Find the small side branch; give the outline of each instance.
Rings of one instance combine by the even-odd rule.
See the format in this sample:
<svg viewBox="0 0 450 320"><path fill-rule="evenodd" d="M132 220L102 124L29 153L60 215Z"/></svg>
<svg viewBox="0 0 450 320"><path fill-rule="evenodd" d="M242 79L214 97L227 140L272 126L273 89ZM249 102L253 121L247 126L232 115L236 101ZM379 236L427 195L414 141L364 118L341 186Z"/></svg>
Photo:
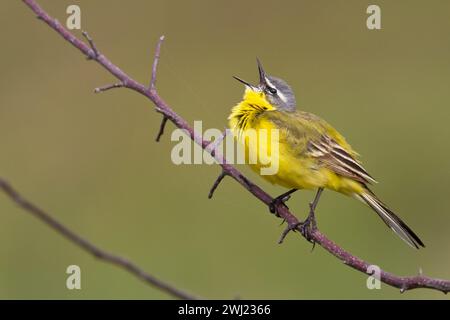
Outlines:
<svg viewBox="0 0 450 320"><path fill-rule="evenodd" d="M99 93L112 89L124 87L124 84L121 82L117 83L107 85L100 87L98 87L94 89L94 93Z"/></svg>
<svg viewBox="0 0 450 320"><path fill-rule="evenodd" d="M160 37L155 50L154 58L153 62L152 67L151 79L149 89L151 90L155 90L156 82L156 77L159 60L160 57L161 47L165 37L163 36Z"/></svg>
<svg viewBox="0 0 450 320"><path fill-rule="evenodd" d="M96 60L100 55L100 54L96 46L94 41L93 40L86 31L82 31L82 35L86 38L91 48L93 53L92 55L88 55L88 59L94 59Z"/></svg>
<svg viewBox="0 0 450 320"><path fill-rule="evenodd" d="M13 188L9 183L2 179L0 179L0 190L21 208L39 219L68 240L90 253L97 258L116 265L125 270L149 284L167 293L176 298L183 299L196 299L196 297L181 290L147 273L131 261L103 250L77 234L61 223L45 211L29 201Z"/></svg>

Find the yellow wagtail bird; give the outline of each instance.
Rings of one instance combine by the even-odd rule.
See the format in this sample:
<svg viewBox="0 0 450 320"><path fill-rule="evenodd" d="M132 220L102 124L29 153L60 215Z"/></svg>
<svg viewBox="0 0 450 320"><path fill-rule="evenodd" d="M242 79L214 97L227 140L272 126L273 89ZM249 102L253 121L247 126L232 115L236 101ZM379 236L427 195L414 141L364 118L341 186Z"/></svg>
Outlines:
<svg viewBox="0 0 450 320"><path fill-rule="evenodd" d="M289 85L281 79L267 75L258 59L259 79L259 85L253 85L237 77L233 77L244 84L246 88L243 100L233 108L229 118L229 125L237 139L244 144L246 152L261 152L261 146L249 143L248 139L244 138L247 130L252 129L256 131L278 129L278 138L279 162L277 173L270 175L261 175L269 182L283 186L291 190L275 198L269 207L272 213L276 213L277 208L290 198L291 194L299 189L318 189L313 205L317 203L324 188L330 189L357 198L370 206L393 231L412 247L418 248L424 245L417 235L368 188L368 184L375 181L362 166L355 152L340 133L325 121L314 114L297 110L295 96ZM308 218L303 223L315 228L314 213L312 205ZM250 165L253 170L258 172L264 165L259 161ZM265 148L270 149L270 142Z"/></svg>

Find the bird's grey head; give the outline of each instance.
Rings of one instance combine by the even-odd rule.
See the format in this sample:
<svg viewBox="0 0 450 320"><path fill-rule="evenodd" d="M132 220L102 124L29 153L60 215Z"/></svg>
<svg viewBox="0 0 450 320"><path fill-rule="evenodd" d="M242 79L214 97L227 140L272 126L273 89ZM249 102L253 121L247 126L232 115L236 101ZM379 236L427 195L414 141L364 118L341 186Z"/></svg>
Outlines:
<svg viewBox="0 0 450 320"><path fill-rule="evenodd" d="M290 86L282 79L267 75L264 70L259 60L257 59L259 73L260 83L256 86L252 85L245 81L237 77L233 77L237 80L245 84L246 86L255 91L264 92L266 97L268 101L278 109L286 111L294 111L296 108L296 101L295 96Z"/></svg>

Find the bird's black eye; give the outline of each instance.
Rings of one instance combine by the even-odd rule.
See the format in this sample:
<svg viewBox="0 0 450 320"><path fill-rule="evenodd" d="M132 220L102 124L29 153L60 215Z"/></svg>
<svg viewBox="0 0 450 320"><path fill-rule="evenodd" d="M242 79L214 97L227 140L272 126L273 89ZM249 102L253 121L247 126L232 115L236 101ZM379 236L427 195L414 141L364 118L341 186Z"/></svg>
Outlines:
<svg viewBox="0 0 450 320"><path fill-rule="evenodd" d="M278 91L274 88L268 86L267 89L271 94L275 95L277 92Z"/></svg>

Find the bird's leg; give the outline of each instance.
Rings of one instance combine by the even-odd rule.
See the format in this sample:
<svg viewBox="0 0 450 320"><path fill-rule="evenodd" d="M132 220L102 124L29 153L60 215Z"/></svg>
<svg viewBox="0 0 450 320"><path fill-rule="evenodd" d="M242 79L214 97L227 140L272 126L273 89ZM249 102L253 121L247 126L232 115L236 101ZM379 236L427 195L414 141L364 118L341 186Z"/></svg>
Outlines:
<svg viewBox="0 0 450 320"><path fill-rule="evenodd" d="M317 192L313 201L309 204L310 208L310 210L308 216L298 227L303 236L309 241L311 241L310 234L310 232L316 230L317 226L315 218L315 210L319 201L321 195L323 191L323 188L319 188Z"/></svg>
<svg viewBox="0 0 450 320"><path fill-rule="evenodd" d="M285 203L290 198L291 194L298 190L299 189L292 189L280 195L273 199L271 203L269 204L269 208L270 212L277 215L278 217L277 208L281 205L287 207Z"/></svg>

